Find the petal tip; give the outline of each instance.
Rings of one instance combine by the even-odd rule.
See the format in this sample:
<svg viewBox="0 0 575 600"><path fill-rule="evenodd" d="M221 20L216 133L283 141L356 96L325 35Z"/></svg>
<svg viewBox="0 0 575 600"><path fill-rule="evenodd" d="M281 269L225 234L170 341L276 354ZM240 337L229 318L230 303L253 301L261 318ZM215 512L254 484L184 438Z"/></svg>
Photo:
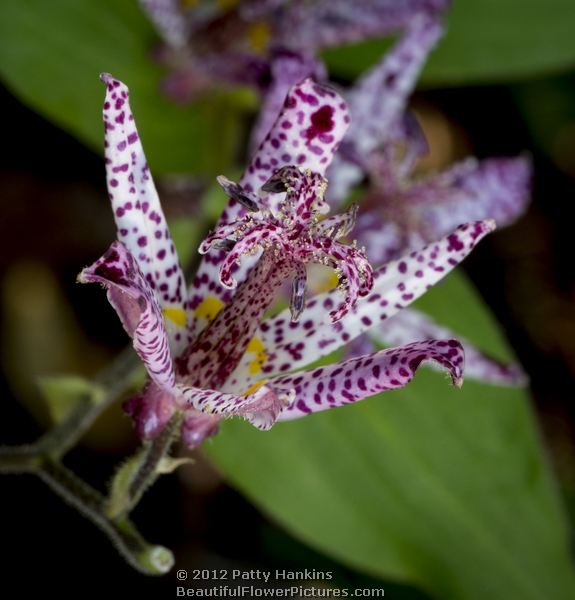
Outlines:
<svg viewBox="0 0 575 600"><path fill-rule="evenodd" d="M79 272L76 278L76 283L80 283L85 284L83 283L88 283L88 280L86 279L85 272L87 268Z"/></svg>
<svg viewBox="0 0 575 600"><path fill-rule="evenodd" d="M100 80L106 85L108 85L114 81L114 77L109 73L105 72L101 72L99 76Z"/></svg>

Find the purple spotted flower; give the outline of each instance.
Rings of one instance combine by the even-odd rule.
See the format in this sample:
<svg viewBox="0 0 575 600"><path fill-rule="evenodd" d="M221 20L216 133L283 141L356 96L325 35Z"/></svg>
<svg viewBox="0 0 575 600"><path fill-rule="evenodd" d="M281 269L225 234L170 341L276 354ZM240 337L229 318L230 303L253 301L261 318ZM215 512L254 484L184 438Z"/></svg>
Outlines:
<svg viewBox="0 0 575 600"><path fill-rule="evenodd" d="M322 49L402 31L415 14L437 14L446 8L449 0L362 0L354 3L347 0L246 0L231 3L199 2L187 7L179 0L140 0L140 4L156 28L164 43L161 58L171 71L164 83L164 91L177 101L187 102L196 94L221 83L251 85L260 90L270 108L276 108L271 121L260 122L257 128L261 136L253 150L269 130L283 104L283 100L291 86L309 76L325 79L327 73L317 55ZM264 111L261 115L270 115L273 111Z"/></svg>
<svg viewBox="0 0 575 600"><path fill-rule="evenodd" d="M373 271L362 251L339 241L353 227L354 211L326 218L325 173L349 123L347 106L337 93L308 79L291 89L279 116L238 184L221 177L220 182L231 198L214 232L202 243L203 260L190 288L186 287L129 106L127 87L109 75L101 76L108 89L104 106L107 179L119 237L100 259L80 273L80 281L102 283L148 373L148 382L141 395L127 404L142 438L156 436L175 412L184 413L183 440L192 448L216 432L221 419L239 415L262 430L279 420L288 420L362 399L382 391L406 386L423 360L447 369L455 385L462 381L463 349L457 340L426 340L306 371L299 369L349 342L407 306L458 264L494 225L491 220L464 224L443 238ZM307 263L320 262L336 270L340 284L332 291L306 298ZM291 306L274 318L262 318L285 280L292 282Z"/></svg>

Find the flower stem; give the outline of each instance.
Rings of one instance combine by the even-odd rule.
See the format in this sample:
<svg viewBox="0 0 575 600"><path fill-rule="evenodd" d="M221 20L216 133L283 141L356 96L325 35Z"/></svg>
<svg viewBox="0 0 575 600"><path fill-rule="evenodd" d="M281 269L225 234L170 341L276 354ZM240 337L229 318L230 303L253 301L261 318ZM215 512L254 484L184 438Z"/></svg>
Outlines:
<svg viewBox="0 0 575 600"><path fill-rule="evenodd" d="M109 538L118 551L133 568L147 575L161 575L167 573L174 564L173 554L167 548L157 545L152 545L145 541L130 520L124 517L117 519L109 519L104 512L105 498L98 492L77 476L58 461L47 458L37 473L42 480L46 482L51 489L64 500L100 528Z"/></svg>
<svg viewBox="0 0 575 600"><path fill-rule="evenodd" d="M0 473L34 473L47 483L54 492L100 528L130 565L140 572L150 575L162 575L170 570L174 562L173 554L165 547L147 543L127 516L127 509L113 519L106 514L107 499L61 463L61 459L77 442L99 416L105 410L133 385L134 376L141 367L132 349L128 347L94 381L96 393L87 395L85 401L80 402L66 419L31 444L12 447L0 447ZM163 434L144 451L143 472L134 482L128 509L132 509L157 476L155 467L168 451L174 438L175 424L168 434Z"/></svg>
<svg viewBox="0 0 575 600"><path fill-rule="evenodd" d="M181 413L177 412L172 417L160 434L154 439L149 441L121 466L116 473L111 483L109 496L107 500L105 509L108 517L115 519L126 516L139 502L145 492L156 480L161 473L160 464L167 456L179 432L182 420Z"/></svg>

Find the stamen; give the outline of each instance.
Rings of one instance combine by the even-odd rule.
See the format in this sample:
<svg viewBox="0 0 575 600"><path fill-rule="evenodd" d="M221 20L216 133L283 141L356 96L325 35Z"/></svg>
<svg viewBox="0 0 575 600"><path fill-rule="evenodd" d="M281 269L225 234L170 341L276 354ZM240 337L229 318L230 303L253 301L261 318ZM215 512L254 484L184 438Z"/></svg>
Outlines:
<svg viewBox="0 0 575 600"><path fill-rule="evenodd" d="M293 278L291 301L290 305L291 317L292 322L297 322L305 306L305 298L307 275L305 267L301 265L298 265L298 270L297 275Z"/></svg>
<svg viewBox="0 0 575 600"><path fill-rule="evenodd" d="M337 215L320 221L319 215L328 211L329 207L324 198L327 181L321 174L290 165L278 169L260 189L267 193L285 193L285 197L278 204L275 212L263 207L258 211L241 217L234 222L223 226L208 236L199 249L204 253L211 247L230 249L221 266L220 281L225 288L233 288L236 284L233 275L243 258L255 255L263 250L276 262L286 265L289 271L296 273L292 286L291 303L292 320L296 322L305 307L306 264L312 262L319 263L335 269L339 280L339 288L344 294L343 304L331 313L333 320L339 319L354 307L358 297L368 294L373 284L372 270L363 251L358 249L355 241L350 247L336 240L351 231L354 225L357 207L353 205L344 215ZM242 187L221 176L218 180L228 194L240 201L252 202L253 195L245 192Z"/></svg>
<svg viewBox="0 0 575 600"><path fill-rule="evenodd" d="M225 176L221 175L217 177L217 181L223 189L227 196L236 200L242 204L249 212L258 212L260 208L256 201L252 199L248 196L240 185L228 179Z"/></svg>

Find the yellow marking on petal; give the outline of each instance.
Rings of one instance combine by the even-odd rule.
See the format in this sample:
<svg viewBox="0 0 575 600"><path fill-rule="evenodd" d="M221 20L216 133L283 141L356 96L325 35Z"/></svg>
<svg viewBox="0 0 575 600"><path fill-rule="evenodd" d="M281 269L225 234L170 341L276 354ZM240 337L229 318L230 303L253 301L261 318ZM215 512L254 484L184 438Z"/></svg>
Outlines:
<svg viewBox="0 0 575 600"><path fill-rule="evenodd" d="M271 31L268 25L264 22L256 22L251 24L248 30L247 35L250 44L253 50L258 53L263 53L268 47L271 37Z"/></svg>
<svg viewBox="0 0 575 600"><path fill-rule="evenodd" d="M320 293L330 291L334 289L338 286L339 282L339 278L336 272L334 270L326 276L316 285L314 291Z"/></svg>
<svg viewBox="0 0 575 600"><path fill-rule="evenodd" d="M187 317L186 313L183 309L179 308L166 308L162 310L163 316L171 321L180 327L184 327L186 324Z"/></svg>
<svg viewBox="0 0 575 600"><path fill-rule="evenodd" d="M260 352L265 352L265 347L261 338L260 338L256 336L251 339L247 346L246 351L249 352L259 353Z"/></svg>
<svg viewBox="0 0 575 600"><path fill-rule="evenodd" d="M239 0L217 0L217 4L221 9L225 10L229 10L233 8L238 4Z"/></svg>
<svg viewBox="0 0 575 600"><path fill-rule="evenodd" d="M249 374L253 375L261 372L263 365L267 359L267 354L265 346L259 337L255 337L250 340L246 349L246 352L250 352L256 355L254 359L249 363L248 368Z"/></svg>
<svg viewBox="0 0 575 600"><path fill-rule="evenodd" d="M213 321L219 312L223 309L225 305L223 301L218 298L214 296L207 296L194 311L194 316L198 318L204 318L209 322Z"/></svg>
<svg viewBox="0 0 575 600"><path fill-rule="evenodd" d="M197 6L200 2L202 0L180 0L180 2L181 6L185 9L189 8L193 8Z"/></svg>
<svg viewBox="0 0 575 600"><path fill-rule="evenodd" d="M246 397L254 393L268 381L265 379L257 382L252 385L240 395L243 397Z"/></svg>

